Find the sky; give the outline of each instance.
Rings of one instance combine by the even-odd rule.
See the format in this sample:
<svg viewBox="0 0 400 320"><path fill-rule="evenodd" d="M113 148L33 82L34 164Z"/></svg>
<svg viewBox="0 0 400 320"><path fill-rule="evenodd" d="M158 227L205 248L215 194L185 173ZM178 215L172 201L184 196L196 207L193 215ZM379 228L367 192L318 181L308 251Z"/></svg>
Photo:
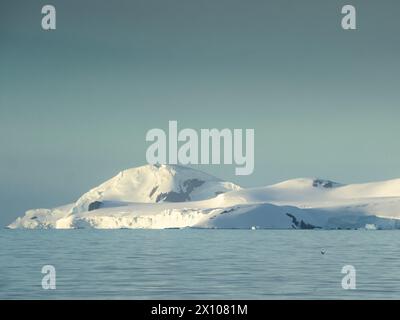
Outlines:
<svg viewBox="0 0 400 320"><path fill-rule="evenodd" d="M178 120L178 128L250 128L255 130L255 170L251 176L235 176L234 165L197 166L201 170L244 186L260 186L298 177L321 177L344 183L363 182L400 177L399 119L400 115L400 43L398 39L400 28L400 2L395 0L346 1L328 0L201 0L39 1L1 0L0 8L0 226L5 226L31 208L46 208L76 201L79 196L124 169L146 164L146 132L152 128L168 129L168 120ZM57 30L45 31L41 28L41 7L46 4L53 4L57 11ZM353 4L357 11L357 30L342 30L341 25L341 8L346 4Z"/></svg>

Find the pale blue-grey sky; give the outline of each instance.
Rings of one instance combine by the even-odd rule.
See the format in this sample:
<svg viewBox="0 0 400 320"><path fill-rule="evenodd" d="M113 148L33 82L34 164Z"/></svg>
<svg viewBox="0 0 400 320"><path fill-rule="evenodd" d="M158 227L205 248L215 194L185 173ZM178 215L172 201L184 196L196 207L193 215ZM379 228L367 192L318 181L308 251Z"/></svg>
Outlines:
<svg viewBox="0 0 400 320"><path fill-rule="evenodd" d="M316 176L348 183L400 177L400 151L398 140L400 109L400 45L398 38L400 27L400 5L399 1L241 0L223 0L41 1L4 0L0 5L0 225L6 225L29 208L54 206L74 201L84 192L126 168L145 164L145 133L153 127L167 128L168 120L177 120L180 127L205 128L255 128L255 172L252 176L236 177L233 166L200 166L202 170L246 186L264 185L295 177ZM57 12L57 30L48 32L41 29L41 7L48 3L55 5ZM345 31L341 29L341 7L349 2L357 8L357 30Z"/></svg>

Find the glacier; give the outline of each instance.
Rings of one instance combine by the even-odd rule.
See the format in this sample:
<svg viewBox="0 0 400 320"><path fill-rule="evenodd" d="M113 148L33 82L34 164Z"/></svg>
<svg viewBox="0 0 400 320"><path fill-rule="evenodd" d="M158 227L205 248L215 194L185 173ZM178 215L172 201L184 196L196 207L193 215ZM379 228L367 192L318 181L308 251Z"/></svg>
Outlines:
<svg viewBox="0 0 400 320"><path fill-rule="evenodd" d="M317 178L303 178L288 180L269 186L254 188L243 188L232 182L225 181L198 170L183 166L173 165L147 165L126 170L84 194L73 203L50 209L31 209L8 226L11 229L21 228L34 229L72 229L87 228L110 229L133 229L200 228L235 229L357 229L368 230L400 228L400 179L358 184L344 184Z"/></svg>

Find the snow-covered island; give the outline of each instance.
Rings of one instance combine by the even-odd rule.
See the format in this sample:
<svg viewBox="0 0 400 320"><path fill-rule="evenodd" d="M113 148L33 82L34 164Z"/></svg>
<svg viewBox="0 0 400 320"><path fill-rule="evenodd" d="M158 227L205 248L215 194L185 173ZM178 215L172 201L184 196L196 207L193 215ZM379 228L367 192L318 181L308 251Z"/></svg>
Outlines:
<svg viewBox="0 0 400 320"><path fill-rule="evenodd" d="M197 170L186 167L167 165L146 165L141 167L125 170L99 186L82 195L76 202L51 209L31 209L7 227L12 228L53 228L57 229L98 228L110 229L127 228L161 229L166 228L228 228L251 229L400 229L400 179L369 183L344 185L327 180L307 178L295 179L264 187L252 188L243 188L231 182L227 182Z"/></svg>

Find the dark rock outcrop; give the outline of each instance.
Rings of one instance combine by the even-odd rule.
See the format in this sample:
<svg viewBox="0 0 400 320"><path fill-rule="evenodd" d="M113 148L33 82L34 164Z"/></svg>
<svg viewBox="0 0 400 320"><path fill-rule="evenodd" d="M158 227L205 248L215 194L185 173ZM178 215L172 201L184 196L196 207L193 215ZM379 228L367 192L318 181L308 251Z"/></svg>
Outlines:
<svg viewBox="0 0 400 320"><path fill-rule="evenodd" d="M163 193L158 194L156 200L156 202L164 201L167 202L180 202L189 201L191 200L190 195L191 192L196 188L204 184L205 182L201 180L197 179L190 179L185 181L184 181L182 186L180 187L180 191L178 192L174 191ZM153 195L155 191L153 188L151 195Z"/></svg>
<svg viewBox="0 0 400 320"><path fill-rule="evenodd" d="M295 229L311 229L320 228L318 227L307 223L302 220L299 221L295 216L289 213L286 213L286 215L292 219L292 228Z"/></svg>
<svg viewBox="0 0 400 320"><path fill-rule="evenodd" d="M100 201L95 201L91 203L90 203L88 207L88 211L91 211L96 210L102 207L103 203Z"/></svg>

